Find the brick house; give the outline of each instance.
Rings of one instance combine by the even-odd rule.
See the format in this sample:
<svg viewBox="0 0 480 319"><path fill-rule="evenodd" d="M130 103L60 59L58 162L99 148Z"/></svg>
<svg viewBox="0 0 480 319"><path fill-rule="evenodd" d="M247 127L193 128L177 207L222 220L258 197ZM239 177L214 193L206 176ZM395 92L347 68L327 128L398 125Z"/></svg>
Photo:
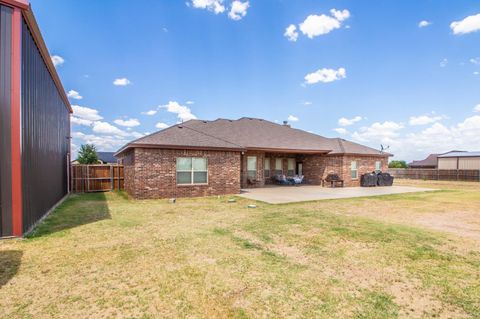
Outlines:
<svg viewBox="0 0 480 319"><path fill-rule="evenodd" d="M346 186L359 186L360 177L363 173L387 169L389 154L339 138L327 138L298 129L291 128L286 122L282 125L261 119L249 118L243 118L236 120L218 119L214 121L191 120L138 139L122 147L115 155L125 166L125 190L136 199L208 196L240 193L241 188L262 187L272 183L272 177L278 174L289 176L304 175L306 184L320 185L322 180L330 173L336 173L344 180Z"/></svg>

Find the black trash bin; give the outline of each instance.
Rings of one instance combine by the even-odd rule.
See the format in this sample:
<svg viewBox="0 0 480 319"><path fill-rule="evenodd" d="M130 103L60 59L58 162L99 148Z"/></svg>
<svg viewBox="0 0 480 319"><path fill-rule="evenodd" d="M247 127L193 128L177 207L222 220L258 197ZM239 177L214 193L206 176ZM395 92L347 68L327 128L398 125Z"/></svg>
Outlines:
<svg viewBox="0 0 480 319"><path fill-rule="evenodd" d="M390 173L385 173L379 172L377 175L377 185L380 186L392 186L393 184L394 177L389 174Z"/></svg>
<svg viewBox="0 0 480 319"><path fill-rule="evenodd" d="M376 174L374 173L369 173L367 174L363 174L361 177L360 183L362 187L373 187L377 186L377 180L378 178Z"/></svg>

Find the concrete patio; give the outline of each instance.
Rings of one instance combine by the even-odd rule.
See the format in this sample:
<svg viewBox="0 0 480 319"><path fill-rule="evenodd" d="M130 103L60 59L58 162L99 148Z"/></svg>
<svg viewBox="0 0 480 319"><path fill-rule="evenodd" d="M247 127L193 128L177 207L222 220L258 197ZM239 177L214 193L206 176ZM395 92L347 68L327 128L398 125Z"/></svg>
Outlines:
<svg viewBox="0 0 480 319"><path fill-rule="evenodd" d="M280 204L307 201L362 197L397 194L430 191L435 190L428 188L411 187L403 186L379 187L357 187L335 188L329 188L318 186L310 186L304 185L302 186L275 186L260 188L243 189L239 196L250 199L266 202L272 204Z"/></svg>

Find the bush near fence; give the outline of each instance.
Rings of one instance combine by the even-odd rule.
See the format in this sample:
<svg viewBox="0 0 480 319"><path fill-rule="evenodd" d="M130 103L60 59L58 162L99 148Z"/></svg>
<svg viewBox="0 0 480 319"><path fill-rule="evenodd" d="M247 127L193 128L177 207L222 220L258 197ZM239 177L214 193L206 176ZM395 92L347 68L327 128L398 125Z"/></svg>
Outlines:
<svg viewBox="0 0 480 319"><path fill-rule="evenodd" d="M388 169L388 173L397 178L399 178L429 180L452 181L475 181L480 182L480 170L455 170L457 169L450 170L428 169L412 169L409 168L405 169Z"/></svg>
<svg viewBox="0 0 480 319"><path fill-rule="evenodd" d="M123 165L110 164L86 165L75 164L71 166L71 172L70 176L71 184L71 192L98 192L124 189L124 169Z"/></svg>

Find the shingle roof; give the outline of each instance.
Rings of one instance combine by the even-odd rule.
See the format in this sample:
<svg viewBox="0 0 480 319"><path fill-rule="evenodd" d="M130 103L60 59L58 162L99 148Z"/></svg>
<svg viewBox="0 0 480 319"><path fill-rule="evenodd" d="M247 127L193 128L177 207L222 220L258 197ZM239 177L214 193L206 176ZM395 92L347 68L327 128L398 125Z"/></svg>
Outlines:
<svg viewBox="0 0 480 319"><path fill-rule="evenodd" d="M145 147L149 146L156 147L177 147L212 148L242 150L259 150L309 152L336 154L353 154L385 156L392 155L352 142L338 138L328 138L311 133L285 125L281 125L265 120L245 117L237 120L219 119L213 121L191 120L141 138L130 143L120 149L119 153L128 148L135 147Z"/></svg>
<svg viewBox="0 0 480 319"><path fill-rule="evenodd" d="M100 161L107 163L116 163L117 161L116 157L114 156L115 152L97 152L97 156Z"/></svg>
<svg viewBox="0 0 480 319"><path fill-rule="evenodd" d="M436 167L437 165L437 157L441 154L430 154L426 159L422 160L415 161L415 160L408 164L409 167Z"/></svg>

